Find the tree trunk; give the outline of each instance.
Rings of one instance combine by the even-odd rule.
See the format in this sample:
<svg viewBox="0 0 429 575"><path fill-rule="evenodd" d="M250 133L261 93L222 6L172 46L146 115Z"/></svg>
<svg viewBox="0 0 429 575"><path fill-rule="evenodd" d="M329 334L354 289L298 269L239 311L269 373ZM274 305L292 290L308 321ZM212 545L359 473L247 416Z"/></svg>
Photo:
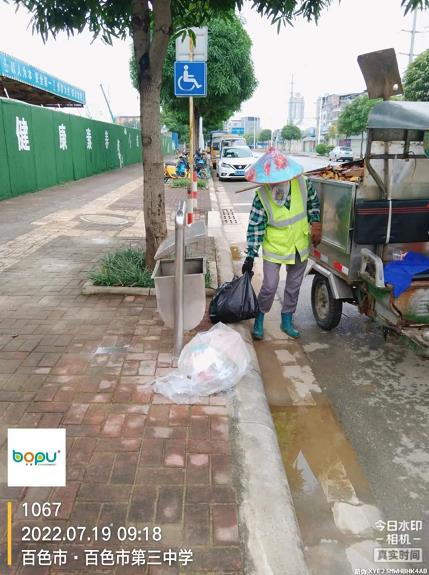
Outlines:
<svg viewBox="0 0 429 575"><path fill-rule="evenodd" d="M160 93L162 77L162 68L166 53L171 32L171 12L169 0L152 0L150 9L148 0L132 0L132 26L134 51L139 77L141 128L143 163L143 205L145 221L146 243L146 264L152 270L154 266L154 256L159 245L165 238L167 234L164 185L163 180L163 157L161 140L160 109ZM153 11L153 28L151 32L150 19L151 11Z"/></svg>

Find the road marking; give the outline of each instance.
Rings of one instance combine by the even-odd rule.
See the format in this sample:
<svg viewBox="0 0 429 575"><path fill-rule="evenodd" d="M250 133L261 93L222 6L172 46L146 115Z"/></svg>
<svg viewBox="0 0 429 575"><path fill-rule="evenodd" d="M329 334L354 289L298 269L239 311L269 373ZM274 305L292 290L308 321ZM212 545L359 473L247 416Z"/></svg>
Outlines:
<svg viewBox="0 0 429 575"><path fill-rule="evenodd" d="M234 202L234 205L237 206L251 206L252 204L253 203L248 203L246 202L242 203Z"/></svg>

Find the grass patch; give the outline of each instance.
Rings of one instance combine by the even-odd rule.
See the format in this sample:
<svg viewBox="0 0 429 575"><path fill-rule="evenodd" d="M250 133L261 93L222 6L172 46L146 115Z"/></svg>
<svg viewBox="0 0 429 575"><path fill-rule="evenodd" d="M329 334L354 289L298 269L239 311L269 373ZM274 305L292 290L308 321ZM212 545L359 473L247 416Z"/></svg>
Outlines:
<svg viewBox="0 0 429 575"><path fill-rule="evenodd" d="M115 252L103 256L98 263L96 268L90 272L88 276L94 285L105 286L151 287L155 285L151 277L151 272L146 266L145 253L140 249L128 247L119 249Z"/></svg>
<svg viewBox="0 0 429 575"><path fill-rule="evenodd" d="M205 276L205 287L207 288L211 288L212 279L209 264L208 260L207 263L207 264Z"/></svg>
<svg viewBox="0 0 429 575"><path fill-rule="evenodd" d="M96 268L89 272L88 277L94 285L101 286L142 287L154 287L154 282L151 277L151 271L146 267L145 254L141 249L131 248L122 248L112 253L104 255L99 261ZM212 280L210 269L207 262L207 267L205 275L205 287L210 289Z"/></svg>
<svg viewBox="0 0 429 575"><path fill-rule="evenodd" d="M187 187L190 183L190 179L186 178L177 178L179 179L175 179L171 180L171 183L172 187ZM198 179L197 183L197 187L200 188L206 188L206 180L202 179Z"/></svg>

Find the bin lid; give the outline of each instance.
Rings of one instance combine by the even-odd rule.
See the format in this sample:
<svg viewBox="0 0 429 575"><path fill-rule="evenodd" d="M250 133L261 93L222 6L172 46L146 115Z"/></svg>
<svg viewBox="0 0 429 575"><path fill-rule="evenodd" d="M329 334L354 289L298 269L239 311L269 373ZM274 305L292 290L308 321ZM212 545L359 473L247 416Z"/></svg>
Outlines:
<svg viewBox="0 0 429 575"><path fill-rule="evenodd" d="M395 129L420 131L429 130L429 102L385 101L375 105L369 115L368 124L368 128L372 129L395 130Z"/></svg>
<svg viewBox="0 0 429 575"><path fill-rule="evenodd" d="M200 220L185 228L185 246L200 240L207 236L205 221ZM175 233L173 232L167 236L167 237L159 246L155 255L155 260L163 259L171 255L175 250Z"/></svg>

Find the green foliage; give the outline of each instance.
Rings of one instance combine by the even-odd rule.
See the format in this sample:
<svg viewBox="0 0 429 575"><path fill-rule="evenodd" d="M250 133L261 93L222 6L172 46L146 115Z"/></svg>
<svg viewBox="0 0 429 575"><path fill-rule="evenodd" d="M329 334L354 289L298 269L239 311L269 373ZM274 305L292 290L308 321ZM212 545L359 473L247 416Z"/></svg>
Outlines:
<svg viewBox="0 0 429 575"><path fill-rule="evenodd" d="M429 49L422 53L410 64L405 73L404 80L404 91L405 99L411 101L429 101Z"/></svg>
<svg viewBox="0 0 429 575"><path fill-rule="evenodd" d="M329 126L328 135L328 139L334 139L338 136L337 125L334 123L333 123Z"/></svg>
<svg viewBox="0 0 429 575"><path fill-rule="evenodd" d="M257 142L259 138L259 133L257 132L256 131L255 138L253 133L249 133L244 135L246 142L249 146L253 146L255 140Z"/></svg>
<svg viewBox="0 0 429 575"><path fill-rule="evenodd" d="M146 266L145 253L140 249L128 247L130 248L122 248L112 253L105 254L98 263L97 267L88 274L89 279L96 285L111 286L146 287L153 287L154 285L150 271Z"/></svg>
<svg viewBox="0 0 429 575"><path fill-rule="evenodd" d="M196 116L203 116L204 130L209 131L218 127L238 110L243 102L251 97L257 85L251 58L251 41L240 20L236 15L230 14L227 20L220 16L212 18L208 23L209 29L208 47L207 78L208 89L207 98L194 98L194 107ZM161 100L163 108L177 124L188 125L189 104L187 98L178 98L174 96L173 71L175 56L175 43L170 41L163 71L163 81L161 91Z"/></svg>
<svg viewBox="0 0 429 575"><path fill-rule="evenodd" d="M212 281L213 279L211 274L210 267L207 261L207 266L205 276L205 287L207 288L211 288L212 286Z"/></svg>
<svg viewBox="0 0 429 575"><path fill-rule="evenodd" d="M258 140L263 141L263 142L271 140L272 136L272 131L269 129L263 129L260 133L258 137Z"/></svg>
<svg viewBox="0 0 429 575"><path fill-rule="evenodd" d="M186 187L191 184L190 183L190 179L188 178L178 178L170 181L171 186L176 188L181 187ZM202 179L198 179L197 183L197 187L200 188L206 188L206 181Z"/></svg>
<svg viewBox="0 0 429 575"><path fill-rule="evenodd" d="M72 0L5 0L18 7L23 6L32 13L33 30L39 32L45 40L51 33L54 37L63 30L69 35L81 32L87 27L95 37L100 36L107 42L111 43L113 37L126 38L131 29L132 7L132 0ZM171 8L173 27L171 33L177 36L182 34L188 27L204 25L213 14L225 13L243 9L244 0L171 0ZM252 9L268 19L279 28L283 25L292 24L295 17L299 16L309 21L318 21L320 14L332 4L332 0L252 0ZM400 0L405 14L416 9L429 9L429 0ZM149 4L147 8L149 19L153 23L153 5Z"/></svg>
<svg viewBox="0 0 429 575"><path fill-rule="evenodd" d="M338 132L347 136L360 134L365 131L367 126L369 113L376 103L381 100L375 99L370 100L366 94L362 96L359 96L350 102L339 116L337 126Z"/></svg>
<svg viewBox="0 0 429 575"><path fill-rule="evenodd" d="M181 144L189 142L189 124L184 122L172 111L163 109L161 113L161 120L162 124L166 126L170 131L178 133L180 140Z"/></svg>
<svg viewBox="0 0 429 575"><path fill-rule="evenodd" d="M282 138L287 141L300 140L302 136L301 131L299 127L292 124L288 124L282 128L281 133Z"/></svg>
<svg viewBox="0 0 429 575"><path fill-rule="evenodd" d="M323 143L320 143L316 145L315 150L317 154L325 156L326 155L329 153L329 147L328 145Z"/></svg>

